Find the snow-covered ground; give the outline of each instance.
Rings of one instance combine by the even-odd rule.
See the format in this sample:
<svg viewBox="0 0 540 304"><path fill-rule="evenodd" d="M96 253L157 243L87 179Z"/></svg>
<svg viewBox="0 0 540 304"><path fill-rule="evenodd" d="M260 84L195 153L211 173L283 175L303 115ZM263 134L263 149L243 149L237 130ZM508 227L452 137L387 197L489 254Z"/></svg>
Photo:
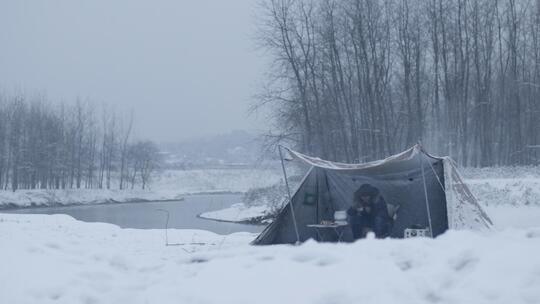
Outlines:
<svg viewBox="0 0 540 304"><path fill-rule="evenodd" d="M255 236L248 233L239 233L223 236L204 231L190 230L169 230L169 243L186 243L176 246L165 246L163 230L121 229L115 225L79 222L65 215L28 215L0 214L0 303L133 303L235 303L404 303L505 303L540 303L540 228L512 229L484 234L467 231L451 231L436 239L385 240L368 239L351 244L320 244L309 242L299 246L251 246L247 243Z"/></svg>
<svg viewBox="0 0 540 304"><path fill-rule="evenodd" d="M168 230L169 242L177 245L165 246L164 230L123 229L109 224L79 222L66 215L38 215L0 214L0 303L273 303L505 303L540 303L540 203L538 199L540 174L506 175L501 170L496 174L464 170L467 181L495 223L495 229L487 233L467 231L450 231L435 239L381 240L369 239L350 244L319 244L311 241L299 246L252 246L248 244L256 235L248 233L236 233L225 236L198 230ZM213 191L247 191L253 178L262 186L279 181L279 173L268 179L260 172L239 181L230 175L223 179L218 175L190 172L178 193ZM238 218L254 210L239 204L228 212L229 219ZM155 191L163 193L174 186L178 176L171 176ZM212 181L202 187L198 180Z"/></svg>
<svg viewBox="0 0 540 304"><path fill-rule="evenodd" d="M265 217L268 211L268 207L264 205L247 206L246 204L242 203L236 203L227 208L219 210L206 212L199 215L202 218L224 221L233 222L248 222L261 217Z"/></svg>
<svg viewBox="0 0 540 304"><path fill-rule="evenodd" d="M36 190L0 191L0 208L59 205L78 204L90 204L114 202L124 202L170 200L178 199L187 194L222 192L246 192L249 188L266 186L278 182L281 177L280 172L276 170L262 169L208 169L204 170L168 170L156 175L153 180L150 189L146 190L134 189L121 190L93 189L43 190Z"/></svg>
<svg viewBox="0 0 540 304"><path fill-rule="evenodd" d="M484 209L488 214L494 223L496 229L517 228L540 227L540 206L484 206Z"/></svg>
<svg viewBox="0 0 540 304"><path fill-rule="evenodd" d="M211 211L200 214L200 218L210 219L219 221L238 222L255 222L259 218L266 218L269 216L270 210L268 205L261 204L253 205L247 205L244 203L238 203L232 205L229 207L219 210Z"/></svg>

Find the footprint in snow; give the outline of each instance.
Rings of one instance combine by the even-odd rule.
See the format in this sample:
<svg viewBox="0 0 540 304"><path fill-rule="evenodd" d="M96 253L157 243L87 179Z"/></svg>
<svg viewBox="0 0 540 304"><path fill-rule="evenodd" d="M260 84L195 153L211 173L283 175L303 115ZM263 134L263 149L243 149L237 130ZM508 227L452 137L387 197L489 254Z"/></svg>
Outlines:
<svg viewBox="0 0 540 304"><path fill-rule="evenodd" d="M269 261L274 260L274 257L272 256L262 256L258 257L258 260L261 261Z"/></svg>
<svg viewBox="0 0 540 304"><path fill-rule="evenodd" d="M116 257L111 258L109 262L109 265L120 270L126 271L130 269L131 268L128 262L123 257L119 256L114 256Z"/></svg>
<svg viewBox="0 0 540 304"><path fill-rule="evenodd" d="M303 254L305 255L296 255L292 257L292 260L303 263L303 262L307 262L311 261L315 259L315 256L311 255L307 255Z"/></svg>
<svg viewBox="0 0 540 304"><path fill-rule="evenodd" d="M335 264L337 261L338 260L332 257L322 257L316 262L317 266L326 266Z"/></svg>
<svg viewBox="0 0 540 304"><path fill-rule="evenodd" d="M56 249L56 250L60 249L60 245L59 245L55 243L46 243L45 246L52 249Z"/></svg>
<svg viewBox="0 0 540 304"><path fill-rule="evenodd" d="M478 260L478 258L473 256L469 253L465 253L461 256L456 258L450 261L450 265L454 270L459 272L460 271L471 268L472 267L477 264Z"/></svg>

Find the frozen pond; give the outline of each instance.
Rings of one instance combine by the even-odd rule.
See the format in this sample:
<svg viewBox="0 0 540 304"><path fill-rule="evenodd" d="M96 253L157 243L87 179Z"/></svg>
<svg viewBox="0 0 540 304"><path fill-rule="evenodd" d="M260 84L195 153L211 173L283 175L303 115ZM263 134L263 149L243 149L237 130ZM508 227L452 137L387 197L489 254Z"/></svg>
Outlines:
<svg viewBox="0 0 540 304"><path fill-rule="evenodd" d="M84 222L102 222L114 224L124 228L155 229L165 228L166 213L161 210L167 210L170 215L168 227L171 228L208 230L220 234L227 234L235 232L261 232L265 226L220 222L198 218L197 215L204 212L222 209L241 201L241 195L235 194L216 194L214 195L189 195L182 201L158 202L130 203L68 206L64 207L52 207L6 210L0 211L6 213L35 214L66 214Z"/></svg>

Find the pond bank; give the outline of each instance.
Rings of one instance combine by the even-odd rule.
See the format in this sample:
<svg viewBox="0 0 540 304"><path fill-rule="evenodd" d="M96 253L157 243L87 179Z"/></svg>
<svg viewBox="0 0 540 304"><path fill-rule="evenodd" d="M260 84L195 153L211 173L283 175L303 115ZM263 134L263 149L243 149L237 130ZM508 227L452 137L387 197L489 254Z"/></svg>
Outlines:
<svg viewBox="0 0 540 304"><path fill-rule="evenodd" d="M217 194L244 193L253 188L267 186L278 182L281 176L277 170L263 169L215 169L193 170L165 170L156 174L152 178L151 188L146 190L134 189L121 190L105 189L60 189L52 190L38 189L28 190L20 189L14 192L10 190L0 190L0 209L26 207L37 207L71 205L101 204L123 202L140 202L176 200L184 196L195 194ZM116 189L119 185L110 185Z"/></svg>
<svg viewBox="0 0 540 304"><path fill-rule="evenodd" d="M202 213L197 216L206 219L217 221L263 225L269 224L274 218L276 214L274 210L265 205L248 206L244 203L237 203L223 209Z"/></svg>
<svg viewBox="0 0 540 304"><path fill-rule="evenodd" d="M95 206L111 204L141 203L157 203L161 202L182 201L186 198L181 197L176 199L170 199L152 200L138 199L126 201L118 201L111 199L106 201L87 203L64 203L66 204L54 203L54 202L49 204L41 205L32 204L27 206L21 206L14 204L0 205L0 211L11 211L31 209L62 207L72 207L90 205Z"/></svg>
<svg viewBox="0 0 540 304"><path fill-rule="evenodd" d="M223 190L211 191L189 192L168 191L134 190L117 190L95 189L69 189L67 190L17 190L16 192L4 190L0 190L0 210L7 210L33 208L54 207L89 205L96 205L128 203L167 202L184 200L186 196L197 195L224 195L229 194L240 195L244 192Z"/></svg>
<svg viewBox="0 0 540 304"><path fill-rule="evenodd" d="M224 208L241 201L241 195L235 194L212 194L210 195L195 195L185 196L182 200L141 202L137 203L123 203L57 206L50 206L38 208L23 208L0 211L0 213L23 214L66 214L78 220L88 222L100 222L113 224L122 228L153 229L173 228L182 229L198 229L211 231L220 234L228 234L234 232L259 232L265 227L258 225L249 225L250 223L217 222L201 218L196 215Z"/></svg>
<svg viewBox="0 0 540 304"><path fill-rule="evenodd" d="M96 189L37 190L0 191L0 210L7 210L23 208L30 208L53 207L79 205L96 205L120 203L135 203L157 201L167 201L182 200L186 193L172 192L160 192L145 190L118 190Z"/></svg>

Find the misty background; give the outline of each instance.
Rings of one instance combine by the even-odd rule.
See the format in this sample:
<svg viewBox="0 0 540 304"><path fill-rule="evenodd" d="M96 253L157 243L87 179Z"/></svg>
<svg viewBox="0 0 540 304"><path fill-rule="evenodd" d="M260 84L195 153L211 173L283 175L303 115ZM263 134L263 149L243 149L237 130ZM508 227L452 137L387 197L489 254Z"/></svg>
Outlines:
<svg viewBox="0 0 540 304"><path fill-rule="evenodd" d="M173 142L243 130L255 133L266 128L264 116L247 115L265 64L264 60L255 50L253 39L255 32L255 2L248 0L222 1L212 0L194 1L73 1L69 0L49 1L7 1L0 2L0 44L2 48L0 59L0 90L46 95L49 100L56 102L74 103L77 98L97 104L106 103L121 112L133 110L135 117L133 136L158 142Z"/></svg>
<svg viewBox="0 0 540 304"><path fill-rule="evenodd" d="M452 156L461 166L479 166L537 164L539 160L540 66L540 2L531 0L494 2L490 1L335 1L281 0L224 2L207 0L194 2L96 1L91 2L65 1L47 2L7 1L0 3L0 110L5 126L0 126L0 138L5 181L23 174L31 181L35 172L51 172L50 165L80 182L85 174L92 185L95 166L99 168L100 186L103 172L117 171L122 180L130 163L136 173L137 161L152 159L157 149L174 168L255 164L261 155L256 139L266 138L265 149L282 142L305 153L343 162L363 162L383 158L401 151L420 141L433 153ZM247 115L252 105L264 112L257 115ZM53 158L57 165L44 164Z"/></svg>

